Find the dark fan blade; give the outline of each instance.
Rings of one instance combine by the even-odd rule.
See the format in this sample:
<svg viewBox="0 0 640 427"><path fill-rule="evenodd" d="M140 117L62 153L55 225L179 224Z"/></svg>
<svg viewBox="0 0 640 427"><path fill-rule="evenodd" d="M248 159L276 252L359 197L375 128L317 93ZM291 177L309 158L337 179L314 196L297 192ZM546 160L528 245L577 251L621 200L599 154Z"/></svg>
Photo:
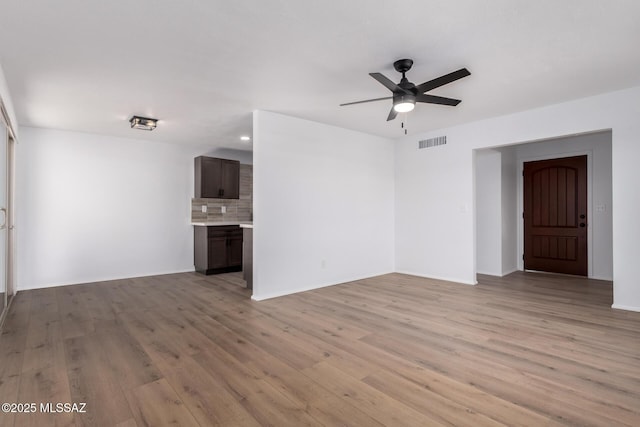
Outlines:
<svg viewBox="0 0 640 427"><path fill-rule="evenodd" d="M395 119L397 115L397 113L393 107L392 107L389 114L387 118L387 121L390 121Z"/></svg>
<svg viewBox="0 0 640 427"><path fill-rule="evenodd" d="M402 88L392 81L380 73L370 73L369 75L375 79L386 87L391 91L395 93L396 92L403 92L407 94L411 94L410 92Z"/></svg>
<svg viewBox="0 0 640 427"><path fill-rule="evenodd" d="M419 94L421 95L416 95L416 102L420 102L427 103L454 106L458 105L462 100L455 99L436 96L424 94Z"/></svg>
<svg viewBox="0 0 640 427"><path fill-rule="evenodd" d="M353 102L348 103L340 104L340 106L344 106L356 104L371 102L377 101L384 100L392 99L392 97L382 97L384 98L379 98L366 100Z"/></svg>
<svg viewBox="0 0 640 427"><path fill-rule="evenodd" d="M465 67L461 69L453 72L442 76L438 78L431 80L421 84L416 87L418 94L422 94L426 92L447 84L467 76L471 74Z"/></svg>

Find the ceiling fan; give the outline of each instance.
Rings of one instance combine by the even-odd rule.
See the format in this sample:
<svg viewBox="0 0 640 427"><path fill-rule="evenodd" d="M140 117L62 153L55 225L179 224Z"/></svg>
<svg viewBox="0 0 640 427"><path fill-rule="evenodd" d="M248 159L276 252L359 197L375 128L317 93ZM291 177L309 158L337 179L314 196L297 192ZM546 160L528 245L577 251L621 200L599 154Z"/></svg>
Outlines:
<svg viewBox="0 0 640 427"><path fill-rule="evenodd" d="M402 78L398 85L380 73L370 73L369 75L386 87L393 93L393 96L339 104L343 106L378 101L382 100L393 99L393 105L386 121L394 120L398 113L408 112L414 109L416 102L455 106L459 104L461 100L431 95L424 93L470 75L471 73L465 68L461 69L426 82L419 85L415 85L406 78L405 73L410 70L413 64L413 60L409 59L400 59L393 64L396 71L402 74Z"/></svg>

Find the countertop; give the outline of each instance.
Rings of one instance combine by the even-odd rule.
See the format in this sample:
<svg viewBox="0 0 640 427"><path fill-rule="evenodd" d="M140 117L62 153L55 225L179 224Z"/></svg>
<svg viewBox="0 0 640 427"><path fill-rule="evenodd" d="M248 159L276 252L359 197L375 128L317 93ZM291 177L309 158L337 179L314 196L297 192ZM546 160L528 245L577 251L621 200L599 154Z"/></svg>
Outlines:
<svg viewBox="0 0 640 427"><path fill-rule="evenodd" d="M245 228L253 228L252 222L248 221L219 221L215 222L192 222L191 225L196 226L221 226L238 225Z"/></svg>

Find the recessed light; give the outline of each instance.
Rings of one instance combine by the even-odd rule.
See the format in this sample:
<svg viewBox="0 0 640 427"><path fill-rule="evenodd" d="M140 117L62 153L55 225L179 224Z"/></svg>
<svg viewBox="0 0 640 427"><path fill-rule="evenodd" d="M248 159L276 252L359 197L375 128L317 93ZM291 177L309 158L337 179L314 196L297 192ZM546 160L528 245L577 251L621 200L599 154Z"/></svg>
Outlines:
<svg viewBox="0 0 640 427"><path fill-rule="evenodd" d="M132 128L143 130L151 131L155 129L157 125L157 119L141 117L139 116L134 116L129 120Z"/></svg>
<svg viewBox="0 0 640 427"><path fill-rule="evenodd" d="M245 135L246 136L242 136L239 138L243 141L250 141L251 139L250 137Z"/></svg>

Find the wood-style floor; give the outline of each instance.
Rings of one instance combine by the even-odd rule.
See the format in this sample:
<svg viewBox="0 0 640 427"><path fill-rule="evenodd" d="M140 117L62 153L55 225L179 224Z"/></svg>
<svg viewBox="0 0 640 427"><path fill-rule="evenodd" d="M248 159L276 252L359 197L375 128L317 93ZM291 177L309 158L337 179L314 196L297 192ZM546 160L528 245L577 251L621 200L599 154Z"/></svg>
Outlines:
<svg viewBox="0 0 640 427"><path fill-rule="evenodd" d="M189 273L20 292L12 304L0 342L0 401L20 403L61 402L86 403L86 414L0 414L1 426L163 426L259 426L348 425L355 426L455 426L640 425L640 313L611 310L611 283L531 273L515 273L504 279L482 277L477 287L393 274L261 302L251 302L238 274L205 277Z"/></svg>

